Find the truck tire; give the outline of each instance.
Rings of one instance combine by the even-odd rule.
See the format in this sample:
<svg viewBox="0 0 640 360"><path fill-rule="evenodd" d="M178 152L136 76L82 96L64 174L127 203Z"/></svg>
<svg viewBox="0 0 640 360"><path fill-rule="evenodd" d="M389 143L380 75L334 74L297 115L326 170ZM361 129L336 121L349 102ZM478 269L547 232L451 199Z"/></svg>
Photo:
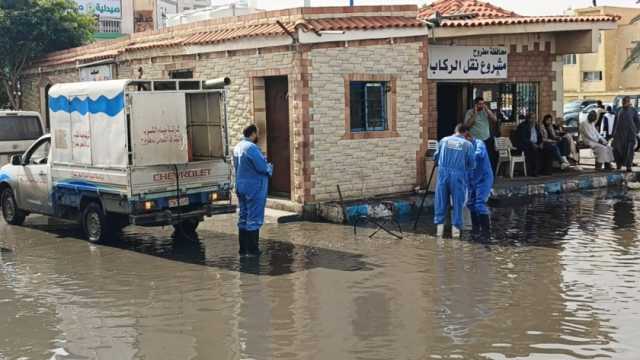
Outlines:
<svg viewBox="0 0 640 360"><path fill-rule="evenodd" d="M0 194L0 200L2 209L2 213L3 217L8 224L13 225L22 225L24 222L27 215L23 210L18 209L13 192L11 188L5 188Z"/></svg>
<svg viewBox="0 0 640 360"><path fill-rule="evenodd" d="M193 236L196 232L197 228L199 225L201 221L196 219L187 219L189 220L184 220L177 224L173 225L176 234L181 235Z"/></svg>
<svg viewBox="0 0 640 360"><path fill-rule="evenodd" d="M81 223L84 234L88 241L94 243L101 243L108 239L111 234L111 229L108 223L108 217L103 211L101 206L95 202L89 202L82 211Z"/></svg>

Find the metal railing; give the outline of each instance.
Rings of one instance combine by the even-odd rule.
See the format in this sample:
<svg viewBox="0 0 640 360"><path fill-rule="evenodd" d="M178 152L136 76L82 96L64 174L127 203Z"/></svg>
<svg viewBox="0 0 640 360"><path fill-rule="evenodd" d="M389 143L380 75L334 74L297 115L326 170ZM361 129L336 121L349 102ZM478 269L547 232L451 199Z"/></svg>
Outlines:
<svg viewBox="0 0 640 360"><path fill-rule="evenodd" d="M98 21L98 32L109 33L120 33L121 31L121 22L120 20L112 19L102 19Z"/></svg>

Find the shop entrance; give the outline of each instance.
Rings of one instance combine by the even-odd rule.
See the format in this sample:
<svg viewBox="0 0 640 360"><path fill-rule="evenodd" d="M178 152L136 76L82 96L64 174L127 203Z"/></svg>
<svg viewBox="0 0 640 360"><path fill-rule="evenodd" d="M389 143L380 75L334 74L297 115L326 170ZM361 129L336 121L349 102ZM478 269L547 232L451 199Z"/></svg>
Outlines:
<svg viewBox="0 0 640 360"><path fill-rule="evenodd" d="M452 83L437 83L437 106L438 118L437 135L439 140L454 133L457 124L463 121L468 102L467 100L468 84Z"/></svg>
<svg viewBox="0 0 640 360"><path fill-rule="evenodd" d="M496 115L498 119L498 124L494 130L496 136L500 136L502 128L510 129L531 115L539 120L538 107L539 100L538 91L538 83L532 82L504 83L495 83L491 84L485 83L454 83L442 82L437 84L437 100L438 122L437 132L438 140L453 133L455 126L463 121L467 110L473 106L473 98L482 97L487 105Z"/></svg>
<svg viewBox="0 0 640 360"><path fill-rule="evenodd" d="M291 189L290 154L289 108L288 93L288 76L264 77L266 121L267 133L267 153L268 161L272 163L274 167L274 171L270 181L270 194L276 196L290 198Z"/></svg>

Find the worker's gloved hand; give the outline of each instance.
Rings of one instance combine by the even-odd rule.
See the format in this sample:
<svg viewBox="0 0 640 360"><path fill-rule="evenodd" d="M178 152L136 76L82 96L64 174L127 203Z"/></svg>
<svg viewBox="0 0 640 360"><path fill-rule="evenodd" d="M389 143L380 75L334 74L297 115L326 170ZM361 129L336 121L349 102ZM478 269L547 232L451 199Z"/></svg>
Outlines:
<svg viewBox="0 0 640 360"><path fill-rule="evenodd" d="M268 163L267 166L267 171L269 176L272 176L273 174L273 165L272 163Z"/></svg>

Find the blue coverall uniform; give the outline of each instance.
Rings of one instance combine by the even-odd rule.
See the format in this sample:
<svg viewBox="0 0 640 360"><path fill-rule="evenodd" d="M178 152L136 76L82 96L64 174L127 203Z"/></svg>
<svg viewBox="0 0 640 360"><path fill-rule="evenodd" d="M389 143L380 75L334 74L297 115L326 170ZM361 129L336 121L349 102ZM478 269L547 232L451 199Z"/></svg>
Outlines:
<svg viewBox="0 0 640 360"><path fill-rule="evenodd" d="M266 205L269 178L272 174L272 166L266 160L260 150L260 148L249 139L246 138L236 145L233 153L236 176L236 190L239 206L239 212L238 229L245 231L256 231L260 229L264 222L264 213Z"/></svg>
<svg viewBox="0 0 640 360"><path fill-rule="evenodd" d="M468 178L469 189L468 208L472 214L489 215L490 213L487 203L494 183L494 177L489 155L484 142L478 139L474 139L475 151L475 167L469 173L469 180Z"/></svg>
<svg viewBox="0 0 640 360"><path fill-rule="evenodd" d="M438 174L436 186L435 209L434 223L438 225L444 224L446 213L449 208L450 202L453 206L452 225L461 230L463 226L463 209L467 200L468 184L468 174L475 166L475 149L473 144L460 135L453 135L442 139L439 143L434 158L438 166Z"/></svg>

